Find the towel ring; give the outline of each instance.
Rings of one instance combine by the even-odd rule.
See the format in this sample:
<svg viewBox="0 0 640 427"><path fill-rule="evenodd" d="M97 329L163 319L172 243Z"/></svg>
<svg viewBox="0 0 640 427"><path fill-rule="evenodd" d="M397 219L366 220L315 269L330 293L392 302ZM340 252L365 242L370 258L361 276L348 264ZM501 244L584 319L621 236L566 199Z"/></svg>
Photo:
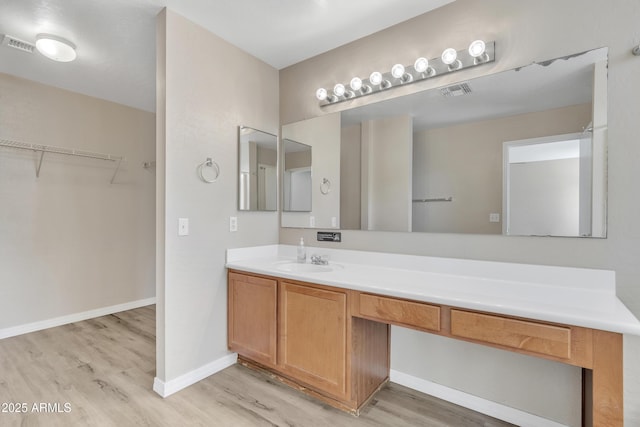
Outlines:
<svg viewBox="0 0 640 427"><path fill-rule="evenodd" d="M220 169L218 164L210 158L207 158L205 162L204 162L198 166L198 174L203 181L207 183L211 183L215 182L218 178L220 173ZM207 177L204 168L212 168L215 176L213 178Z"/></svg>
<svg viewBox="0 0 640 427"><path fill-rule="evenodd" d="M322 182L320 185L320 190L323 195L328 195L331 189L331 183L329 179L323 177Z"/></svg>

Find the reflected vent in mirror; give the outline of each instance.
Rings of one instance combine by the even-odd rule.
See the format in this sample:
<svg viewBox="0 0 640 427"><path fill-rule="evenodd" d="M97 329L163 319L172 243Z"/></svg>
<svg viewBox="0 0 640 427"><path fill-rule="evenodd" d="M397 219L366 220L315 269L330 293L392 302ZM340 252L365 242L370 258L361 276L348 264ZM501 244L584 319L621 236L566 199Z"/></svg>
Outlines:
<svg viewBox="0 0 640 427"><path fill-rule="evenodd" d="M456 84L446 87L440 89L441 94L446 97L461 96L466 95L471 93L472 91L468 83L464 83Z"/></svg>

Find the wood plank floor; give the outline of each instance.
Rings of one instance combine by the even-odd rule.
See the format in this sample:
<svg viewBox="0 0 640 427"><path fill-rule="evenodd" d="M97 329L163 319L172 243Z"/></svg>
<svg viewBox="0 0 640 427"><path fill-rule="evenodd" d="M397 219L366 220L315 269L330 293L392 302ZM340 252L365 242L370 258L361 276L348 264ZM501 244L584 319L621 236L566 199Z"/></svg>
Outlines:
<svg viewBox="0 0 640 427"><path fill-rule="evenodd" d="M0 426L119 426L332 426L504 426L508 424L391 383L381 390L358 418L334 409L271 379L268 375L235 365L165 399L151 390L155 371L155 306L151 306L5 339L0 341Z"/></svg>

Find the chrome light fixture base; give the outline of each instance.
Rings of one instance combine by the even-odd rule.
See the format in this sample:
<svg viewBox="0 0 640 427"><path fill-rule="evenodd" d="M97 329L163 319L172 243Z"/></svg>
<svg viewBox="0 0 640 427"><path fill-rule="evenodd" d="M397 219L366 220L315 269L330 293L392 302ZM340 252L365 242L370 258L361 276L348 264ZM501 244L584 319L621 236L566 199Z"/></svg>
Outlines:
<svg viewBox="0 0 640 427"><path fill-rule="evenodd" d="M400 78L394 77L391 71L383 73L380 73L383 78L372 81L371 77L361 80L361 90L349 90L343 95L337 96L331 90L323 92L329 96L323 97L317 96L321 107L336 104L347 100L351 100L406 85L433 78L438 76L455 72L474 67L495 61L495 42L485 42L485 50L479 56L471 56L468 47L457 51L456 65L452 66L444 63L441 57L434 58L428 60L428 68L423 72L416 71L415 64L404 66L404 72ZM317 91L323 91L322 87ZM349 87L348 84L343 85ZM372 73L372 75L379 73Z"/></svg>

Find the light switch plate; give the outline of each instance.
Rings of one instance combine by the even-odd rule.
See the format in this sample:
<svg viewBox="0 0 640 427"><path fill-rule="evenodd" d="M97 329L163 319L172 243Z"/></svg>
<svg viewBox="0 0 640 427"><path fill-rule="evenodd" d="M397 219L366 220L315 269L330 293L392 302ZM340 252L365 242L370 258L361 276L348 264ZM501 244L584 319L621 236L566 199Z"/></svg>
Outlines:
<svg viewBox="0 0 640 427"><path fill-rule="evenodd" d="M232 215L229 219L229 231L232 232L236 232L238 229L238 224L237 217L233 216Z"/></svg>
<svg viewBox="0 0 640 427"><path fill-rule="evenodd" d="M189 235L189 219L187 218L178 218L178 236L185 236Z"/></svg>

